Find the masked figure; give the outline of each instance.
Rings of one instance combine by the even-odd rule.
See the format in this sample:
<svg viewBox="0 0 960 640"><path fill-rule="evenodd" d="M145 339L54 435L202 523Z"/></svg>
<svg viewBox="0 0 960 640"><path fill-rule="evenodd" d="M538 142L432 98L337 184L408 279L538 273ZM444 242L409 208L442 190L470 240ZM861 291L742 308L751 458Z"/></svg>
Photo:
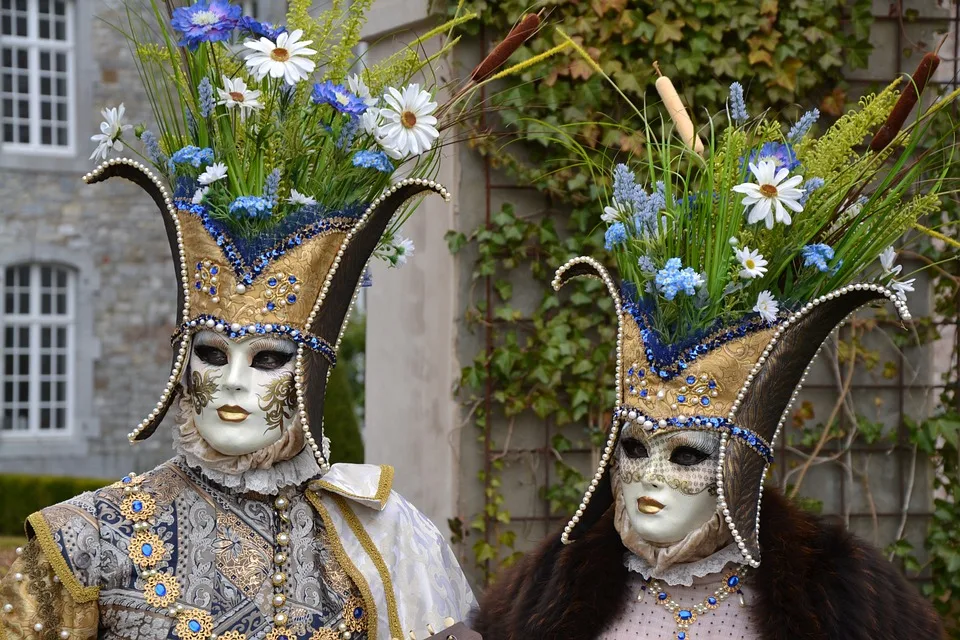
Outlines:
<svg viewBox="0 0 960 640"><path fill-rule="evenodd" d="M128 436L133 444L151 436L168 413L176 417L175 457L156 468L34 513L26 523L29 541L0 586L0 640L166 639L195 640L386 640L443 629L465 617L475 600L445 536L413 506L393 491L391 466L332 464L322 422L327 376L336 362L336 349L368 262L375 253L397 256L395 215L408 200L427 193L450 195L414 165L412 178L390 181L399 161L428 151L437 135L430 94L413 84L394 103L408 123L385 139L372 136L381 115L362 80L352 77L353 91L331 81L298 87L315 67L301 33L239 20L239 8L221 0L173 10L173 24L185 41L174 59L200 86L169 98L181 123L164 120L160 136L138 135L154 166L123 159L106 160L84 178L91 185L117 176L138 184L156 203L167 231L178 287L178 310L169 379L156 405ZM96 157L121 148L123 108L106 113ZM252 31L246 64L220 41ZM222 64L235 78L217 75L207 59ZM372 113L371 131L360 131L360 115ZM294 151L276 141L293 130Z"/></svg>
<svg viewBox="0 0 960 640"><path fill-rule="evenodd" d="M766 143L744 116L718 137L704 159L662 161L662 173L651 176L652 194L642 189L624 164L614 171L613 204L606 208L607 242L627 280L619 287L598 261L581 256L558 269L554 289L578 275L602 280L616 308L616 405L601 461L571 522L499 577L482 600L475 628L488 640L527 638L689 640L907 639L943 637L942 624L931 606L880 553L842 528L801 510L774 489L763 490L777 439L812 360L832 331L860 306L890 299L903 319L909 318L892 250L880 251L897 237L905 205L889 199L887 212L872 208L877 194L853 201L874 179L878 166L871 153L848 152L850 167L874 166L853 178L841 172L794 177L807 169L786 152L790 145L770 143L781 158L754 161L749 151ZM811 154L819 140L795 138L799 160L823 168ZM848 250L842 256L825 243L795 239L803 223L809 238L826 238ZM878 244L846 244L845 234L858 227ZM764 205L771 224L751 214ZM841 120L821 140L850 125ZM745 245L764 247L764 256Z"/></svg>

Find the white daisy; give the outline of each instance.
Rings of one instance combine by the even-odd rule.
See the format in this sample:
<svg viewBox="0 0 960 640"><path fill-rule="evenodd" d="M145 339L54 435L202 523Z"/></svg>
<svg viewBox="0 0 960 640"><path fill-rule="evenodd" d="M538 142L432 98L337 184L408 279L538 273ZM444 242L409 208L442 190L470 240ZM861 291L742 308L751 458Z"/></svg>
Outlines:
<svg viewBox="0 0 960 640"><path fill-rule="evenodd" d="M912 278L904 281L894 281L890 283L890 288L894 290L900 300L905 301L907 298L906 293L915 291L913 284L917 278Z"/></svg>
<svg viewBox="0 0 960 640"><path fill-rule="evenodd" d="M394 240L394 248L396 252L396 259L392 266L399 267L397 268L404 266L415 251L415 247L413 241L407 238L403 238L402 236L396 236Z"/></svg>
<svg viewBox="0 0 960 640"><path fill-rule="evenodd" d="M902 269L902 265L895 265L896 253L892 245L885 248L879 257L884 274L890 274L894 276L899 275Z"/></svg>
<svg viewBox="0 0 960 640"><path fill-rule="evenodd" d="M117 108L102 109L101 113L104 119L100 126L101 133L92 136L91 140L98 143L96 148L90 158L92 160L105 160L109 151L122 152L124 148L122 139L123 132L131 129L132 125L122 123L125 107L122 102Z"/></svg>
<svg viewBox="0 0 960 640"><path fill-rule="evenodd" d="M765 222L767 229L772 229L775 221L790 225L792 220L787 208L797 213L803 210L800 200L804 192L803 189L796 188L803 180L802 176L787 177L790 173L787 168L781 168L778 172L776 162L765 160L756 165L750 162L749 167L758 183L744 183L733 187L733 191L744 194L742 204L748 208L748 223Z"/></svg>
<svg viewBox="0 0 960 640"><path fill-rule="evenodd" d="M206 169L198 178L198 182L202 185L209 185L227 177L227 166L223 163L214 163L206 168Z"/></svg>
<svg viewBox="0 0 960 640"><path fill-rule="evenodd" d="M231 79L223 75L224 88L217 88L220 99L216 104L225 105L228 109L239 108L241 121L245 119L250 112L264 108L264 105L260 102L261 90L250 90L242 78Z"/></svg>
<svg viewBox="0 0 960 640"><path fill-rule="evenodd" d="M381 109L374 107L369 107L360 117L360 129L370 136L376 136L379 129L382 124L382 120Z"/></svg>
<svg viewBox="0 0 960 640"><path fill-rule="evenodd" d="M299 41L303 34L302 30L298 29L292 32L285 32L279 35L275 43L263 36L258 41L250 40L244 43L244 46L254 51L245 60L247 66L258 82L268 75L273 78L284 78L286 84L293 85L309 76L315 69L315 62L308 57L317 54L315 50L308 48L312 40Z"/></svg>
<svg viewBox="0 0 960 640"><path fill-rule="evenodd" d="M608 206L604 207L604 212L601 216L601 220L607 224L611 224L619 220L623 212L621 205L614 199L612 201L612 206Z"/></svg>
<svg viewBox="0 0 960 640"><path fill-rule="evenodd" d="M769 264L758 251L749 249L749 246L742 249L736 249L735 254L743 268L740 272L741 278L750 279L764 275L767 271L766 265Z"/></svg>
<svg viewBox="0 0 960 640"><path fill-rule="evenodd" d="M203 186L205 187L198 188L193 196L192 201L193 204L201 204L204 198L209 190L209 186Z"/></svg>
<svg viewBox="0 0 960 640"><path fill-rule="evenodd" d="M765 290L759 294L755 305L752 310L759 313L764 320L768 322L772 322L776 320L777 314L779 310L779 306L777 302L769 291Z"/></svg>
<svg viewBox="0 0 960 640"><path fill-rule="evenodd" d="M291 189L289 198L286 201L291 204L308 205L314 205L318 203L314 197L302 194L295 189Z"/></svg>
<svg viewBox="0 0 960 640"><path fill-rule="evenodd" d="M373 107L379 102L378 98L373 97L368 87L359 74L352 74L347 77L347 84L350 91L361 99L367 107Z"/></svg>
<svg viewBox="0 0 960 640"><path fill-rule="evenodd" d="M385 123L379 128L377 135L378 141L388 154L397 159L418 155L430 149L435 139L440 135L436 128L437 118L432 115L438 105L433 101L429 92L420 89L420 84L414 83L399 91L391 86L383 97L388 106L380 110Z"/></svg>

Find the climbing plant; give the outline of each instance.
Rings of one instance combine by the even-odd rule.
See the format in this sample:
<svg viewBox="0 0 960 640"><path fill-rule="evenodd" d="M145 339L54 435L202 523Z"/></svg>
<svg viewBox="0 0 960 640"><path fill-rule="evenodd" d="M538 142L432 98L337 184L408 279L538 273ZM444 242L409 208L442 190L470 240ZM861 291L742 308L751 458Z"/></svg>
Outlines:
<svg viewBox="0 0 960 640"><path fill-rule="evenodd" d="M485 508L458 533L471 539L476 562L487 580L516 559L515 534L500 483L515 424L529 411L552 429L553 482L539 489L553 514L566 515L576 509L587 480L565 454L582 445L598 449L610 418L615 338L612 304L599 281L576 281L564 289L562 301L549 286L554 270L573 255L604 256L597 183L543 123L564 126L588 152L608 157L642 152L643 136L604 125L631 115L622 98L583 59L558 57L499 89L493 98L499 107L494 121L481 123L518 134L509 146L496 136L476 145L492 167L503 170L520 184L534 184L546 197L546 210L522 213L507 203L474 232L448 234L452 252L470 245L477 255L472 274L478 285L466 313L467 324L488 335L488 343L462 371L461 393L478 436L491 456L479 476L484 488ZM545 4L549 21L577 41L635 104L655 103L653 60L670 76L700 124L722 109L731 81L744 84L750 113L770 108L790 117L815 104L827 118L841 115L852 100L840 69L863 67L871 50L867 39L873 21L869 1L766 0L751 2L594 0ZM801 460L784 474L795 483L787 487L806 508L818 509L818 504L797 494L808 467L830 460L819 453L824 446L849 448L854 440L879 447L904 444L935 464L935 509L927 538L924 562L904 538L887 548L908 572L926 577L923 587L942 613L949 616L960 591L960 419L957 371L951 367L935 417L906 422L904 431L886 429L877 417L853 412L848 382L853 365L888 380L898 379L900 363L866 344L864 333L900 324L883 312L875 318L855 322L832 351L837 377L837 404L830 416L816 416L809 402L796 407L788 438ZM949 245L912 233L905 254L930 270L937 315L955 325L960 302L960 268ZM481 16L484 38L493 42L532 7L522 0L476 1L469 3ZM922 317L911 322L909 332L889 332L900 348L925 344L939 337L938 325ZM929 224L955 238L959 219L955 203L947 200L943 213ZM516 54L528 59L562 42L546 30ZM540 288L516 301L513 288L518 274L530 275ZM569 436L568 423L582 427L582 437ZM863 470L850 469L854 481L866 483ZM506 423L506 435L497 439L494 425ZM953 340L953 361L958 363L957 340Z"/></svg>

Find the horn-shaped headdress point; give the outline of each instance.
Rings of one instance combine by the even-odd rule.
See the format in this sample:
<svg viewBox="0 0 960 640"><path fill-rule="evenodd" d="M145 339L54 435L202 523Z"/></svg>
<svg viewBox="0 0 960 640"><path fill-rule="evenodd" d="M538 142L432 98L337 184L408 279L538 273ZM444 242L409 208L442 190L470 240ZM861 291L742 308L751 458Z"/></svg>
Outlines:
<svg viewBox="0 0 960 640"><path fill-rule="evenodd" d="M232 338L270 334L292 339L298 346L294 372L296 404L307 443L325 469L329 461L322 430L322 418L326 382L366 266L396 211L412 198L432 191L449 200L447 189L430 179L410 179L399 181L365 207L311 217L288 228L270 244L252 248L207 214L204 208L172 196L161 180L143 163L125 159L108 160L83 177L86 183L98 183L112 177L122 177L142 187L159 207L169 239L178 286L177 328L173 336L173 359L170 376L156 405L128 436L132 443L150 437L183 389L181 381L188 361L192 334L208 328Z"/></svg>

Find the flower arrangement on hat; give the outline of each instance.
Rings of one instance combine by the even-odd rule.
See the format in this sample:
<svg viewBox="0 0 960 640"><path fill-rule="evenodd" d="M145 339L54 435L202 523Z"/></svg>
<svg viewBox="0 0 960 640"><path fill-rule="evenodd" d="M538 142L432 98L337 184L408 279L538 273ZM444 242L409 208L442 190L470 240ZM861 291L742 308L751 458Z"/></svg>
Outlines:
<svg viewBox="0 0 960 640"><path fill-rule="evenodd" d="M122 30L130 41L158 130L157 134L140 125L133 129L143 152L129 140L131 126L123 123L124 105L106 111L91 159L103 160L129 146L168 180L178 201L198 206L243 238L268 234L289 217L357 214L391 183L393 174L402 168L405 177L431 178L437 171L436 155L442 130L455 124L455 117L442 118L453 106L464 106L492 74L478 78L477 73L445 104L437 103L438 88L409 80L419 74L430 78L430 64L456 44L450 31L477 15L463 12L420 37L410 46L377 65L350 67L370 0L357 0L344 12L338 3L317 17L309 16L309 0L292 0L285 27L257 22L229 0L199 0L181 8L160 0L148 0L151 11L128 12L129 26ZM394 265L403 264L414 248L396 232L410 212L399 215L385 234L378 254ZM421 58L422 43L437 36L445 39L434 56ZM525 25L536 23L497 65L537 30L540 17L528 15Z"/></svg>
<svg viewBox="0 0 960 640"><path fill-rule="evenodd" d="M862 97L858 107L815 136L819 112L813 108L795 122L782 124L769 113L748 115L739 82L731 86L727 110L700 130L710 137L702 147L686 113L656 128L635 108L646 142L644 156L624 162L590 159L585 163L601 190L613 183L599 219L605 227L605 247L612 253L628 291L656 331L671 344L695 338L716 327L751 317L770 324L809 301L865 277L886 286L905 299L915 280L901 277L893 244L912 228L940 235L918 224L918 219L939 209L941 194L954 192L946 187L946 167L955 160L956 122L944 134L930 135L933 119L951 116L943 107L957 98L957 90L919 112L914 121L892 133L882 146L864 144L893 116L903 97L896 81L878 93ZM551 125L554 138L574 149L578 158L590 157L577 141ZM650 184L640 185L632 168L641 169Z"/></svg>

